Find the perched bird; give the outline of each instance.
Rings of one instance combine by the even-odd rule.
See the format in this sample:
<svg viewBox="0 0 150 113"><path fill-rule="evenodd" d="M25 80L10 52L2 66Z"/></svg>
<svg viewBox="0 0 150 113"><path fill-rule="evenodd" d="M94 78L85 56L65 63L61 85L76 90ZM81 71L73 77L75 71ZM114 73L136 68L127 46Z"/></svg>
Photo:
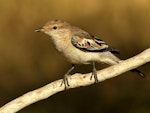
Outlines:
<svg viewBox="0 0 150 113"><path fill-rule="evenodd" d="M110 65L114 65L122 61L112 53L119 53L117 49L113 48L112 47L108 45L98 37L90 34L87 32L77 27L73 26L66 22L61 20L53 20L48 22L47 22L45 26L39 29L35 30L37 32L43 32L51 37L53 44L54 42L55 47L72 65L72 66L65 75L62 83L64 83L66 89L68 85L69 87L68 79L67 81L67 76L74 68L75 64L91 64L93 65L93 69L91 78L94 77L96 83L97 81L98 83L97 72L95 66L95 62L101 63L105 63ZM144 77L144 74L138 70L136 69L131 70L131 71L139 73L140 76Z"/></svg>

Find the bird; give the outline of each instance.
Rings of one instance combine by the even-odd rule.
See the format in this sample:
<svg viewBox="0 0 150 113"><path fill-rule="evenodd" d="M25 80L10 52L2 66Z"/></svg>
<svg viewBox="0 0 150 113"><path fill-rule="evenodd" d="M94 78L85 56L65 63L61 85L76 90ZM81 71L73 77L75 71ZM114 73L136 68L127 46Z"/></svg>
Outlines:
<svg viewBox="0 0 150 113"><path fill-rule="evenodd" d="M119 54L119 50L110 46L98 37L89 33L86 31L78 27L74 26L67 22L62 20L50 20L52 21L48 21L43 27L36 30L34 31L37 32L42 32L46 34L51 37L51 39L57 51L66 58L66 60L72 64L71 68L70 68L64 76L61 86L64 84L66 90L69 85L69 83L67 77L71 71L75 68L75 65L84 64L92 64L93 68L92 67L92 72L91 79L94 78L96 84L98 82L97 71L95 65L95 63L104 63L110 65L114 65L118 63L123 61L114 54ZM145 77L145 74L140 71L136 69L133 69L132 72L137 72L141 77Z"/></svg>

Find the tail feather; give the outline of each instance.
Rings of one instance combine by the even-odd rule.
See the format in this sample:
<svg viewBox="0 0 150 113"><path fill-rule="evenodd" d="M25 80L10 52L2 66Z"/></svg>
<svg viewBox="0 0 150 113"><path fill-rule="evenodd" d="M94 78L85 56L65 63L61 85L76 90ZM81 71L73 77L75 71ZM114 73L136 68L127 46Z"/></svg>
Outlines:
<svg viewBox="0 0 150 113"><path fill-rule="evenodd" d="M146 76L144 73L137 69L133 69L129 71L134 72L135 72L141 76L141 77L145 78Z"/></svg>
<svg viewBox="0 0 150 113"><path fill-rule="evenodd" d="M105 50L107 50L114 54L120 54L119 50L115 48L111 47L109 47Z"/></svg>
<svg viewBox="0 0 150 113"><path fill-rule="evenodd" d="M133 69L129 71L134 72L136 73L143 78L147 77L146 76L144 73L137 69ZM118 60L117 64L118 63L124 61L119 59Z"/></svg>
<svg viewBox="0 0 150 113"><path fill-rule="evenodd" d="M103 56L100 56L101 58L101 62L103 62L109 65L114 65L123 61L124 60L119 59L118 57L111 53L113 50L112 51L103 53L103 54L99 54L102 55L103 55ZM136 73L140 76L144 78L147 76L144 74L144 73L137 69L133 69L129 71L134 72ZM104 53L106 57L103 59L102 59L103 57L104 56ZM115 50L114 49L114 51L115 51Z"/></svg>

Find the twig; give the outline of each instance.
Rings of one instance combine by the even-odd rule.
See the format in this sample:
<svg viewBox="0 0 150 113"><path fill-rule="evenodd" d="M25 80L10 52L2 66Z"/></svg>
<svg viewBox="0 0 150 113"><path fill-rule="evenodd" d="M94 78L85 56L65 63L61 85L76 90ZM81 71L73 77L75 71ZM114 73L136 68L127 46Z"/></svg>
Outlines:
<svg viewBox="0 0 150 113"><path fill-rule="evenodd" d="M25 107L30 105L34 103L47 98L61 91L64 91L64 86L63 84L60 88L60 85L62 81L62 79L61 79L48 84L40 88L29 92L17 98L6 104L2 107L0 109L0 113L14 113L24 108ZM137 55L118 64L111 66L102 70L97 71L98 77L99 82L103 81L107 79L112 78L121 74L127 71L131 70L148 62L150 62L150 48ZM73 75L68 77L69 85L68 89L77 87L90 85L94 83L94 79L90 80L91 74L92 73L84 74L77 73Z"/></svg>

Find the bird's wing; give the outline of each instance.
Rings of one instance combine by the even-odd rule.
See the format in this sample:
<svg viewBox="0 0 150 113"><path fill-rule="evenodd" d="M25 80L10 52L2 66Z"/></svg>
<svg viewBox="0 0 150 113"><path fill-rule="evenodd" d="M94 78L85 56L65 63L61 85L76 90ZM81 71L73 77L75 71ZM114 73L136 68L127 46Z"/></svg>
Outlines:
<svg viewBox="0 0 150 113"><path fill-rule="evenodd" d="M71 42L76 48L77 48L83 51L88 52L104 52L109 51L113 53L118 53L120 52L116 49L109 46L103 41L98 37L91 35L89 35L89 34L85 32L86 33L80 33L80 36L79 33L74 35L73 37L72 35Z"/></svg>

